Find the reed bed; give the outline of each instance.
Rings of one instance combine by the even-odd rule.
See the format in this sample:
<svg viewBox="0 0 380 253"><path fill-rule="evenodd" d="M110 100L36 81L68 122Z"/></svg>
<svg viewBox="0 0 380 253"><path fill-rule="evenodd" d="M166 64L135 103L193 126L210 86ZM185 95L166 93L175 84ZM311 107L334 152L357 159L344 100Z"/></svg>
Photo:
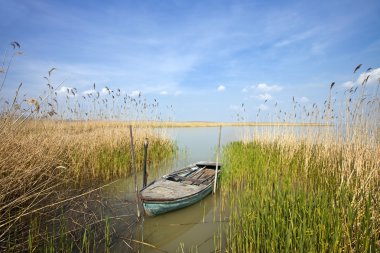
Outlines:
<svg viewBox="0 0 380 253"><path fill-rule="evenodd" d="M365 83L344 91L342 102L331 96L334 83L332 83L328 98L325 103L324 113L319 116L319 122L323 122L328 126L307 128L270 128L252 133L242 141L228 144L224 149L224 167L221 184L222 199L229 221L224 230L226 234L225 252L380 252L380 134L380 102L377 92L366 87ZM317 110L307 114L317 116Z"/></svg>
<svg viewBox="0 0 380 253"><path fill-rule="evenodd" d="M16 227L28 222L38 214L55 211L66 204L65 200L83 192L115 179L129 176L132 172L130 142L128 128L116 124L116 127L111 127L107 124L87 122L62 122L52 121L48 122L32 120L24 122L24 126L16 131L8 130L3 134L2 143L0 147L0 169L1 173L0 184L0 213L1 241L5 243L9 240L9 231L16 231L20 234L22 229ZM148 163L152 165L169 157L175 153L174 144L169 140L161 137L148 128L134 128L135 154L138 169L142 168L143 154L143 141L148 137L149 143ZM62 205L53 203L64 201Z"/></svg>
<svg viewBox="0 0 380 253"><path fill-rule="evenodd" d="M378 172L369 178L362 179L355 175L345 182L341 182L342 166L347 158L342 156L341 149L327 150L323 146L317 145L306 146L293 143L291 152L288 148L289 142L284 145L277 143L262 143L258 142L246 143L241 142L231 144L225 148L225 173L221 184L223 193L227 195L229 200L228 206L230 219L227 238L228 252L281 251L297 252L301 251L322 252L352 251L357 252L375 252L379 250L380 223L379 210L379 183ZM367 161L365 167L370 168L368 172L377 167L375 155L368 152L365 156ZM362 159L362 154L356 154L353 160ZM352 164L350 170L355 170Z"/></svg>
<svg viewBox="0 0 380 253"><path fill-rule="evenodd" d="M150 166L171 158L176 153L175 144L165 136L164 132L154 130L152 125L139 123L145 121L158 121L160 114L157 99L150 103L140 94L136 96L129 96L118 89L111 90L108 86L97 90L95 83L85 92L79 92L75 87L64 87L63 83L57 84L52 83L52 76L57 69L52 68L44 78L46 83L42 94L32 97L23 91L22 82L16 90L13 98L3 94L3 88L7 86L6 78L15 59L21 54L19 50L21 46L18 42L11 42L12 50L6 50L0 70L0 251L13 252L28 251L71 252L75 250L92 253L101 244L105 245L104 251L108 251L114 230L113 221L129 223L119 217L114 217L114 213L107 200L103 199L101 192L104 187L118 179L127 177L132 174L131 151L128 125L133 125L136 163L138 171L142 166L143 156L143 143L145 139L149 140L148 162ZM124 214L134 221L136 214ZM128 203L124 203L123 209L128 210Z"/></svg>

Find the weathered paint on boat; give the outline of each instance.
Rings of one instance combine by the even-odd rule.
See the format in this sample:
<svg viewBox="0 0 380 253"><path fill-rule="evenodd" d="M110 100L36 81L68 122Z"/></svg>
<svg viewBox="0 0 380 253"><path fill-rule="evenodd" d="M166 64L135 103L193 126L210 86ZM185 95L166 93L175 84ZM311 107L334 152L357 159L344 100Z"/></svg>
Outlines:
<svg viewBox="0 0 380 253"><path fill-rule="evenodd" d="M215 177L216 168L216 164L212 162L199 162L164 176L159 179L154 181L140 191L140 197L146 214L150 216L158 215L164 213L186 207L199 201L211 193ZM222 165L218 165L219 168Z"/></svg>
<svg viewBox="0 0 380 253"><path fill-rule="evenodd" d="M147 215L152 216L158 215L163 213L172 211L174 210L183 208L191 205L199 201L205 197L212 192L212 184L209 185L209 186L202 191L197 194L194 195L187 198L181 199L175 201L159 202L143 202L143 206L145 211Z"/></svg>

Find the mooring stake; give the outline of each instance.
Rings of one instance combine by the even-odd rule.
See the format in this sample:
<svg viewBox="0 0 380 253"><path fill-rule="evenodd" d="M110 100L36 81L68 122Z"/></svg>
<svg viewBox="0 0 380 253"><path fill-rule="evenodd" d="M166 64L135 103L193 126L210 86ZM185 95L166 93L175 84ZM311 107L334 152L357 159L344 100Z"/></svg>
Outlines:
<svg viewBox="0 0 380 253"><path fill-rule="evenodd" d="M138 189L137 182L137 180L136 165L134 153L134 144L133 140L132 125L129 126L130 132L131 150L132 165L134 173L134 179L136 195L137 215L139 219L140 216L139 203Z"/></svg>
<svg viewBox="0 0 380 253"><path fill-rule="evenodd" d="M148 139L147 137L144 141L144 156L143 173L143 188L145 188L147 184L147 180L148 176L147 171L147 157L148 143Z"/></svg>
<svg viewBox="0 0 380 253"><path fill-rule="evenodd" d="M213 193L215 194L216 191L217 181L218 174L219 160L220 145L221 139L221 130L222 126L219 126L219 132L218 141L218 145L216 159L216 169L215 173L214 186Z"/></svg>

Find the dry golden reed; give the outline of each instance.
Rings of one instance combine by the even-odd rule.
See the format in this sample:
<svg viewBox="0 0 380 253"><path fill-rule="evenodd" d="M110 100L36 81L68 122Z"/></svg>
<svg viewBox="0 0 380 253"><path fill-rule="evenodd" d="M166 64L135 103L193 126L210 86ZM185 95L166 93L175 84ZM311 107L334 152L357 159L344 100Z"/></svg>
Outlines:
<svg viewBox="0 0 380 253"><path fill-rule="evenodd" d="M20 43L11 42L12 50L5 53L0 75L1 84L0 89L0 251L17 252L23 250L35 251L42 245L50 245L52 251L62 240L68 242L66 252L81 248L77 240L87 243L82 233L88 230L90 225L104 223L103 213L96 213L95 210L102 209L106 205L97 199L98 193L94 191L113 180L129 176L132 171L129 131L128 126L133 124L137 169L140 169L143 158L143 140L149 139L148 163L152 165L173 156L175 149L174 143L158 131L154 130L150 124L140 124L139 122L161 120L157 101L150 103L142 96L135 97L126 95L119 89L112 90L107 86L107 94L100 94L95 85L90 93L80 94L75 87L67 88L66 93L60 93L64 83L56 85L51 81L55 68L50 69L44 78L46 82L45 91L39 96L31 97L22 90L22 82L18 87L13 98L6 98L2 92L6 84L7 75L14 57L19 55ZM80 232L71 238L62 236L75 230ZM57 219L60 227L60 235L54 235ZM94 207L88 208L87 202L92 202ZM97 239L93 238L95 245ZM98 228L90 227L93 230ZM94 249L92 245L89 249Z"/></svg>

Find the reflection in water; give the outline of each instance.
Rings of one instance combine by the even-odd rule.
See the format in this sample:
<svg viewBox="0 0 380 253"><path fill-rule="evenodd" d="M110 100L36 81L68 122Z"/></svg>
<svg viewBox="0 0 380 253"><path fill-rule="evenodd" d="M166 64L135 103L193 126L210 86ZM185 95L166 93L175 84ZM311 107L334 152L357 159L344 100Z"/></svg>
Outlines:
<svg viewBox="0 0 380 253"><path fill-rule="evenodd" d="M213 236L216 225L214 222L214 215L217 206L214 202L218 199L214 196L210 195L203 200L189 207L169 213L164 214L156 217L144 217L143 231L138 231L143 234L138 235L146 242L160 247L160 249L171 252L177 249L182 242L185 248L195 247L197 245L198 250L202 252L206 251L210 251L214 248L213 241ZM144 252L155 252L148 248L145 248Z"/></svg>

